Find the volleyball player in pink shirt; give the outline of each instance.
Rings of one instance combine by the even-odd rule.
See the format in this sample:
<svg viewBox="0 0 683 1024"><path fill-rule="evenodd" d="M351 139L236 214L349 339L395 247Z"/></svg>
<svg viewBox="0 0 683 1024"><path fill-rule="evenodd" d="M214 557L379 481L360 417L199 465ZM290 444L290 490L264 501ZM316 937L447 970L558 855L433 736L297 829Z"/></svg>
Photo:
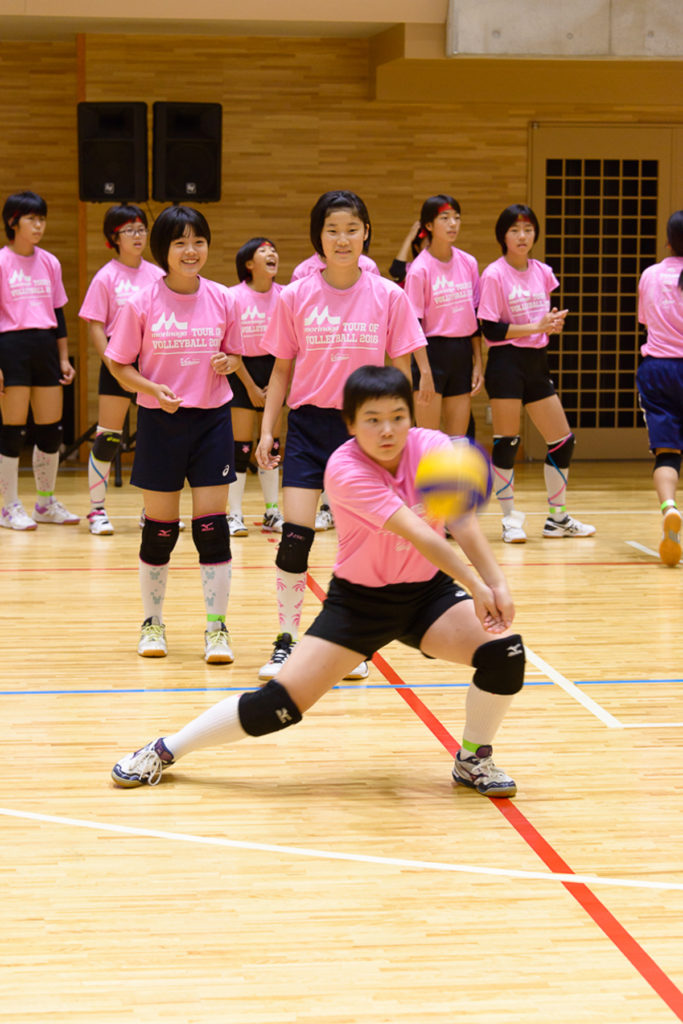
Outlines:
<svg viewBox="0 0 683 1024"><path fill-rule="evenodd" d="M263 409L269 379L275 359L262 348L263 337L274 311L282 286L275 282L279 264L279 255L273 242L263 237L254 237L244 244L236 253L236 268L239 284L229 289L235 301L242 342L243 357L239 369L229 378L233 394L231 412L235 446L235 466L236 480L229 488L229 525L231 536L247 536L248 529L243 516L242 503L252 451L256 417ZM259 469L259 479L264 499L263 530L281 533L283 518L278 506L279 470L275 469ZM279 422L275 425L273 449L277 453L280 447Z"/></svg>
<svg viewBox="0 0 683 1024"><path fill-rule="evenodd" d="M124 390L107 367L104 355L115 320L122 305L163 275L163 269L142 258L147 241L147 216L140 207L132 204L111 206L104 215L103 230L107 245L116 255L95 274L86 293L79 315L87 324L88 336L101 360L98 385L98 422L88 465L88 481L91 508L87 516L90 532L95 535L112 535L114 530L105 508L111 465L120 448L124 423L133 395Z"/></svg>
<svg viewBox="0 0 683 1024"><path fill-rule="evenodd" d="M461 209L456 199L444 193L426 199L422 207L419 232L427 239L427 247L417 254L407 271L405 289L421 322L428 344L427 350L435 386L435 398L429 405L416 408L418 425L438 429L443 421L444 431L451 436L463 436L467 432L471 411L471 397L481 389L483 382L481 346L476 312L479 300L479 276L477 262L471 255L455 247L461 224Z"/></svg>
<svg viewBox="0 0 683 1024"><path fill-rule="evenodd" d="M367 658L395 639L431 657L473 666L474 674L466 696L463 742L452 769L453 781L492 798L513 797L517 791L514 780L494 764L491 744L513 699L523 686L525 657L522 637L510 631L515 611L507 584L474 513L448 526L466 560L445 540L443 527L426 520L414 486L416 467L423 454L451 443L441 432L412 427L413 399L411 383L394 367L364 366L352 372L344 387L343 415L352 437L330 456L324 478L337 523L339 548L326 600L321 611L275 679L256 691L230 696L175 733L161 737L116 763L111 773L115 784L126 788L160 782L162 772L191 751L274 732L294 724L352 668L359 656Z"/></svg>
<svg viewBox="0 0 683 1024"><path fill-rule="evenodd" d="M683 209L671 214L667 224L667 242L671 255L644 271L639 282L638 320L647 327L647 341L641 348L643 359L637 371L637 384L641 406L645 415L650 447L655 459L653 478L663 517L659 551L662 562L669 566L677 566L681 558L681 514L676 501L676 492L680 474L683 445Z"/></svg>
<svg viewBox="0 0 683 1024"><path fill-rule="evenodd" d="M324 469L329 455L349 437L340 411L344 381L356 367L369 363L384 365L386 356L410 377L410 353L414 353L423 374L421 386L431 398L433 385L425 350L425 338L405 293L394 283L361 269L358 261L372 233L369 216L362 200L352 192L332 191L321 196L311 211L310 236L314 247L325 259L325 267L283 288L264 340L264 348L276 357L268 388L257 455L258 465L267 470L279 465L280 457L272 454L274 427L288 392L289 417L282 478L284 523L276 560L279 631L271 658L259 671L259 679L266 680L277 674L297 639L305 590L309 553L313 542L317 502L323 488ZM363 662L354 673L354 678L365 678L369 670Z"/></svg>
<svg viewBox="0 0 683 1024"><path fill-rule="evenodd" d="M68 358L68 341L63 308L67 302L59 262L55 256L39 247L46 227L47 205L42 197L30 190L8 196L3 209L3 221L8 244L0 250L0 409L2 416L0 435L0 526L21 531L36 529L38 523L73 525L79 523L79 517L70 512L54 497L62 436L63 386L73 382L75 371ZM29 408L33 412L35 441L32 458L37 499L32 516L28 515L18 497L18 471Z"/></svg>
<svg viewBox="0 0 683 1024"><path fill-rule="evenodd" d="M568 311L551 306L550 295L559 284L550 266L530 257L531 250L539 234L539 224L534 211L524 204L512 204L501 213L494 232L504 255L486 268L481 276L481 292L478 312L483 334L490 345L484 383L490 399L493 428L493 460L496 493L502 512L502 539L508 543L525 543L527 536L523 528L525 515L514 508L514 463L520 440L520 420L523 406L548 445L544 473L549 507L543 530L543 537L586 537L595 533L595 527L582 523L567 514L565 503L567 481L575 438L551 379L547 358L548 335L562 331Z"/></svg>
<svg viewBox="0 0 683 1024"><path fill-rule="evenodd" d="M326 266L326 262L325 258L316 252L312 255L297 265L292 272L290 283L310 275L310 274L324 270ZM374 274L381 274L377 265L367 254L368 242L365 247L358 260L358 266L362 269Z"/></svg>
<svg viewBox="0 0 683 1024"><path fill-rule="evenodd" d="M233 299L226 287L199 276L208 258L211 231L203 215L190 207L176 206L162 211L152 229L149 247L166 275L121 307L105 355L116 378L127 391L137 391L138 412L136 444L131 483L143 489L145 513L139 556L139 572L144 616L137 653L147 658L167 655L163 608L170 558L178 537L180 495L186 478L192 491L192 537L198 552L207 623L204 638L204 659L209 663L231 663L234 658L225 621L231 581L231 553L226 511L229 483L235 479L232 431L228 403L233 395L226 375L239 364L240 340Z"/></svg>

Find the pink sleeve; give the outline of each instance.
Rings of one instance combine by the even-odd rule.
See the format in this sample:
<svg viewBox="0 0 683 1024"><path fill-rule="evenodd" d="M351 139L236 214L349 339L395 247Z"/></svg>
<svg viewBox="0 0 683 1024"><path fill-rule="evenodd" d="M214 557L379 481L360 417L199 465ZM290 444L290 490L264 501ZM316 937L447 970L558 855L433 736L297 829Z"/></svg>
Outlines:
<svg viewBox="0 0 683 1024"><path fill-rule="evenodd" d="M504 314L504 306L499 282L497 277L492 274L483 273L480 284L480 294L478 312L479 318L497 322L503 318Z"/></svg>
<svg viewBox="0 0 683 1024"><path fill-rule="evenodd" d="M426 339L411 303L405 291L394 285L389 298L389 312L387 330L386 351L389 358L395 358L414 351L427 345Z"/></svg>
<svg viewBox="0 0 683 1024"><path fill-rule="evenodd" d="M409 299L418 318L424 319L426 313L425 302L425 276L424 268L420 265L416 266L413 262L408 269L405 280L404 287L405 292Z"/></svg>
<svg viewBox="0 0 683 1024"><path fill-rule="evenodd" d="M118 363L125 365L132 364L139 355L141 350L143 334L143 319L132 301L123 305L118 314L106 351L106 355Z"/></svg>
<svg viewBox="0 0 683 1024"><path fill-rule="evenodd" d="M109 313L109 299L107 289L101 278L95 274L87 291L83 302L78 314L80 318L89 321L98 321L106 324Z"/></svg>
<svg viewBox="0 0 683 1024"><path fill-rule="evenodd" d="M299 351L298 341L293 313L283 291L279 295L273 315L269 323L263 338L262 347L265 352L281 359L295 359Z"/></svg>

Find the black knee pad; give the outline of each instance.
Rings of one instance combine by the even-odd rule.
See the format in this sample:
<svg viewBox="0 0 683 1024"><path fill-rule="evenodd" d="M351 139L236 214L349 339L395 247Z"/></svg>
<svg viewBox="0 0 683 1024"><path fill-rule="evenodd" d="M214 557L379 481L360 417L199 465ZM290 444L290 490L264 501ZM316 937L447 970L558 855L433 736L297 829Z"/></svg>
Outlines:
<svg viewBox="0 0 683 1024"><path fill-rule="evenodd" d="M281 448L280 437L274 438L273 443L271 450L269 454L274 457L281 453Z"/></svg>
<svg viewBox="0 0 683 1024"><path fill-rule="evenodd" d="M522 687L524 680L525 656L522 638L518 633L510 636L493 640L481 645L475 652L472 661L475 671L473 680L478 689L495 694L510 695L517 693Z"/></svg>
<svg viewBox="0 0 683 1024"><path fill-rule="evenodd" d="M103 431L97 434L92 447L92 454L95 459L104 462L112 462L116 456L120 448L121 442L121 436L120 432L110 431Z"/></svg>
<svg viewBox="0 0 683 1024"><path fill-rule="evenodd" d="M514 465L515 460L519 447L520 435L510 436L503 436L497 435L493 437L492 459L493 465L501 469L512 469Z"/></svg>
<svg viewBox="0 0 683 1024"><path fill-rule="evenodd" d="M246 473L249 467L251 455L253 447L253 442L249 441L234 441L235 463L234 467L236 473Z"/></svg>
<svg viewBox="0 0 683 1024"><path fill-rule="evenodd" d="M192 534L194 543L199 555L199 564L217 564L231 561L230 536L228 522L225 513L199 517L192 520Z"/></svg>
<svg viewBox="0 0 683 1024"><path fill-rule="evenodd" d="M141 561L147 564L159 566L167 564L177 541L179 533L179 521L165 522L150 519L146 514L142 534L139 555Z"/></svg>
<svg viewBox="0 0 683 1024"><path fill-rule="evenodd" d="M674 469L679 477L681 466L681 453L673 451L660 451L655 456L654 470L666 466Z"/></svg>
<svg viewBox="0 0 683 1024"><path fill-rule="evenodd" d="M36 447L45 454L53 454L59 451L62 441L63 430L60 422L49 424L36 424L34 428L34 435Z"/></svg>
<svg viewBox="0 0 683 1024"><path fill-rule="evenodd" d="M291 523L284 522L276 559L276 566L284 571L292 573L303 573L307 571L309 554L316 532L311 528Z"/></svg>
<svg viewBox="0 0 683 1024"><path fill-rule="evenodd" d="M545 463L558 469L568 469L570 464L575 445L575 435L571 433L559 441L549 444L547 454L545 459Z"/></svg>
<svg viewBox="0 0 683 1024"><path fill-rule="evenodd" d="M242 694L238 703L238 713L241 726L249 736L262 736L285 728L301 721L302 715L284 687L273 678L260 689Z"/></svg>
<svg viewBox="0 0 683 1024"><path fill-rule="evenodd" d="M3 424L0 428L0 454L13 458L17 458L20 456L26 432L25 426L17 425L7 425Z"/></svg>

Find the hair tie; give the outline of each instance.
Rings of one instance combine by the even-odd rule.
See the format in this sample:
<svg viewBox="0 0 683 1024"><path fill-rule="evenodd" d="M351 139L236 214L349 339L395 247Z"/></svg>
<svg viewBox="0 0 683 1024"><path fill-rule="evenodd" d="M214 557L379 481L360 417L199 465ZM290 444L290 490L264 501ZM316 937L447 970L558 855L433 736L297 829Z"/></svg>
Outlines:
<svg viewBox="0 0 683 1024"><path fill-rule="evenodd" d="M427 233L425 229L421 229L418 233L417 237L421 239L427 237Z"/></svg>

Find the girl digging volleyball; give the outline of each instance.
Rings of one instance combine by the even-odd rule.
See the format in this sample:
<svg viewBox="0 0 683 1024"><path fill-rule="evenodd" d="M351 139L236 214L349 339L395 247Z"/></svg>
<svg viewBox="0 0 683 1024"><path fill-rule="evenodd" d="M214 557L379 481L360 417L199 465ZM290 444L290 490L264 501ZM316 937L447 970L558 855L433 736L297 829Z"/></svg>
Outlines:
<svg viewBox="0 0 683 1024"><path fill-rule="evenodd" d="M68 357L68 342L63 308L67 301L58 260L39 246L46 227L47 205L42 197L30 190L8 196L3 209L3 221L8 244L0 250L0 410L3 418L0 433L0 526L16 530L35 530L37 523L78 524L79 517L71 513L54 496L62 435L63 386L72 382L75 374ZM18 498L18 468L30 406L35 424L35 440L32 461L37 497L32 516L27 514Z"/></svg>
<svg viewBox="0 0 683 1024"><path fill-rule="evenodd" d="M256 415L263 409L269 379L275 359L262 348L263 336L273 314L281 286L274 282L280 261L275 245L265 237L250 238L236 254L236 268L240 284L229 289L235 301L242 341L243 357L239 370L229 378L233 394L231 412L235 446L235 464L236 480L229 488L229 525L231 536L245 536L249 533L243 515L242 506L247 474L252 452ZM263 528L268 531L281 532L283 519L278 507L279 471L275 469L258 469L265 506ZM279 420L274 429L273 452L278 453L279 445Z"/></svg>
<svg viewBox="0 0 683 1024"><path fill-rule="evenodd" d="M89 338L101 360L98 389L98 423L88 465L88 483L91 509L87 516L91 534L110 535L114 530L106 512L105 504L111 465L120 448L122 431L132 395L123 389L107 367L104 355L114 322L122 305L164 275L161 268L143 259L143 254L147 241L147 217L139 206L125 204L110 207L104 215L103 231L107 245L116 255L94 275L78 315L87 322Z"/></svg>
<svg viewBox="0 0 683 1024"><path fill-rule="evenodd" d="M641 349L644 358L637 372L637 383L641 405L645 414L650 446L655 458L653 479L663 518L659 551L663 564L676 566L681 558L681 514L676 503L676 492L680 474L683 439L683 209L672 214L667 224L667 241L671 255L643 272L639 285L639 319L647 328L647 342Z"/></svg>
<svg viewBox="0 0 683 1024"><path fill-rule="evenodd" d="M508 631L515 613L507 584L473 513L448 525L474 570L457 555L440 528L424 520L414 480L418 463L425 453L449 447L450 442L442 433L412 427L412 387L404 375L394 367L364 366L350 374L344 389L342 414L352 436L330 456L324 480L336 519L339 544L333 576L323 608L275 679L258 690L228 697L175 733L160 738L116 763L111 776L123 788L159 782L163 770L193 750L278 731L295 723L362 658L367 658L395 638L431 657L474 666L474 676L467 692L463 744L452 769L453 781L493 797L510 797L516 794L516 783L492 762L492 741L513 698L523 685L524 651L521 637Z"/></svg>
<svg viewBox="0 0 683 1024"><path fill-rule="evenodd" d="M422 206L419 235L427 239L427 247L417 254L407 271L404 288L421 322L428 344L428 356L434 379L436 395L429 405L417 409L417 425L438 429L442 420L445 432L452 436L465 435L470 419L471 397L481 389L483 382L481 347L476 311L479 300L479 278L477 262L471 255L455 247L461 224L460 206L453 197L441 194L428 198Z"/></svg>
<svg viewBox="0 0 683 1024"><path fill-rule="evenodd" d="M521 411L524 405L547 445L544 473L549 508L543 531L543 537L585 537L595 533L595 527L581 523L567 514L565 504L567 480L575 439L550 376L546 351L550 334L562 332L567 312L550 306L550 293L559 286L550 266L531 258L531 250L539 234L539 225L533 210L521 203L506 207L498 219L494 232L504 255L485 269L482 275L479 314L483 333L490 347L484 382L491 404L493 431L493 460L496 493L502 512L502 537L506 543L523 543L527 539L523 526L525 515L514 508L514 463L519 444Z"/></svg>
<svg viewBox="0 0 683 1024"><path fill-rule="evenodd" d="M228 484L234 480L232 432L228 404L232 395L226 374L237 367L240 342L233 300L226 288L199 276L208 258L211 231L201 212L180 205L162 211L152 229L150 243L153 256L166 275L121 308L106 353L114 374L125 389L137 391L138 411L136 447L131 483L143 489L146 515L141 538L139 569L144 618L137 653L147 657L166 656L167 648L162 614L170 557L178 537L180 495L186 478L192 490L192 537L198 551L207 622L204 637L204 659L210 663L232 663L233 655L225 622L231 579L230 537L226 514Z"/></svg>
<svg viewBox="0 0 683 1024"><path fill-rule="evenodd" d="M359 259L372 234L369 217L363 201L351 191L334 191L323 194L311 210L310 233L312 244L325 261L325 267L284 288L262 344L276 359L268 388L256 460L263 469L274 469L281 459L272 453L275 427L290 383L288 430L282 482L284 518L283 531L276 558L279 631L270 660L259 671L260 680L272 679L287 659L298 636L310 549L313 542L317 501L323 487L323 475L329 455L349 437L340 412L344 382L355 367L370 362L383 366L386 356L409 376L411 351L415 353L423 375L420 385L432 395L432 379L424 349L425 339L407 298L398 286L360 268ZM367 664L360 664L353 678L366 678Z"/></svg>

